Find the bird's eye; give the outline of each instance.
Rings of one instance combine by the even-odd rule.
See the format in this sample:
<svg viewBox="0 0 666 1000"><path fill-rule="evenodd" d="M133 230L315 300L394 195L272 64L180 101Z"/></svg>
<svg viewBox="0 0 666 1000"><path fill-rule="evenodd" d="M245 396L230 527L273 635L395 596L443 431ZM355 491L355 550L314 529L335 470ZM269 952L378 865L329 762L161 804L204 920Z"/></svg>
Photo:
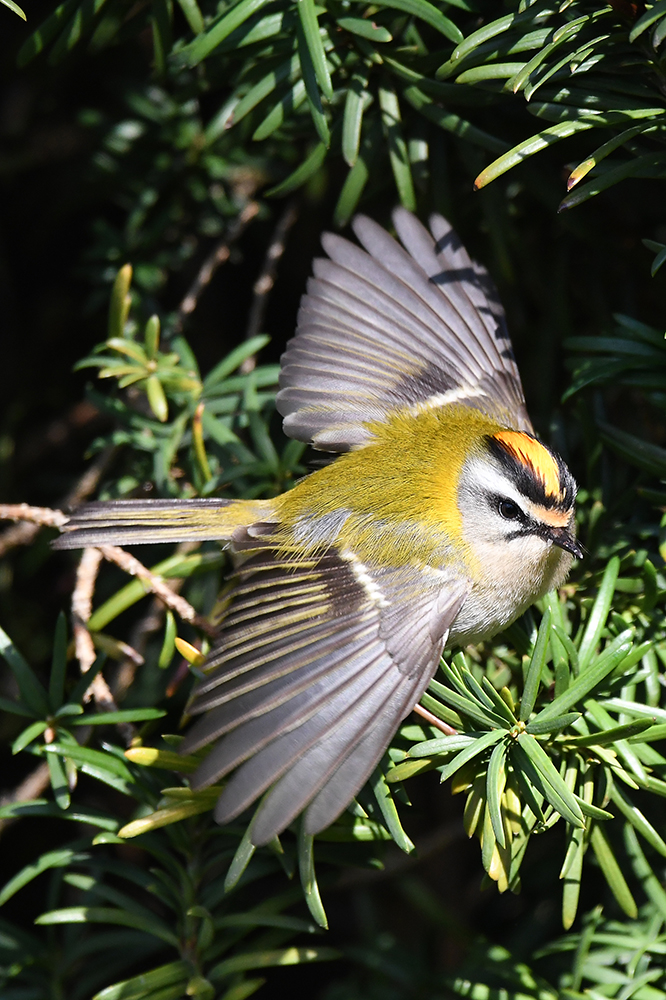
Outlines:
<svg viewBox="0 0 666 1000"><path fill-rule="evenodd" d="M498 511L502 517L508 520L514 520L519 519L521 513L519 507L514 503L508 500L501 500L498 505Z"/></svg>

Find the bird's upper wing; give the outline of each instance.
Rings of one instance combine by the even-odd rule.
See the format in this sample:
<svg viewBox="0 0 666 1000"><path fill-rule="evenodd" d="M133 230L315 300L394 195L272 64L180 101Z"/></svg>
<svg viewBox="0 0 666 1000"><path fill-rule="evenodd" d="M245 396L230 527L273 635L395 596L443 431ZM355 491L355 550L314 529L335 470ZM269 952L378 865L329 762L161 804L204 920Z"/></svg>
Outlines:
<svg viewBox="0 0 666 1000"><path fill-rule="evenodd" d="M195 788L209 785L237 768L221 794L215 815L218 822L229 822L270 788L253 822L252 841L259 844L267 843L305 809L306 830L313 835L328 826L350 802L378 763L401 720L412 710L435 671L449 627L465 599L467 583L451 574L408 567L371 571L350 555L331 549L308 558L282 556L269 537L252 539L257 529L249 529L228 607L219 644L210 652L208 676L196 686L192 712L205 713L185 737L182 753L215 743L193 778Z"/></svg>
<svg viewBox="0 0 666 1000"><path fill-rule="evenodd" d="M410 212L399 208L392 217L404 250L383 228L365 216L357 216L352 227L366 251L339 236L325 233L322 243L330 259L317 259L298 315L298 328L283 357L277 405L286 433L324 450L340 452L362 445L371 437L366 423L385 420L392 410L407 405L459 401L517 429L532 431L502 309L491 279L484 269L472 261L450 226L440 215L430 218L431 233Z"/></svg>

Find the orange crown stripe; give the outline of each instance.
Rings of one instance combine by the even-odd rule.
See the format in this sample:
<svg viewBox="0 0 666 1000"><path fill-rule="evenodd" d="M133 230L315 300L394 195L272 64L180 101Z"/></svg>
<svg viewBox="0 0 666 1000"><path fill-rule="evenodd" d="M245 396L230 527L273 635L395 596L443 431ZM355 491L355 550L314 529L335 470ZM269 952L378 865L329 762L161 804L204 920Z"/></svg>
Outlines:
<svg viewBox="0 0 666 1000"><path fill-rule="evenodd" d="M561 494L560 474L558 465L552 455L539 441L525 433L514 431L500 431L494 437L519 461L526 465L530 466L543 482L546 494L559 498Z"/></svg>

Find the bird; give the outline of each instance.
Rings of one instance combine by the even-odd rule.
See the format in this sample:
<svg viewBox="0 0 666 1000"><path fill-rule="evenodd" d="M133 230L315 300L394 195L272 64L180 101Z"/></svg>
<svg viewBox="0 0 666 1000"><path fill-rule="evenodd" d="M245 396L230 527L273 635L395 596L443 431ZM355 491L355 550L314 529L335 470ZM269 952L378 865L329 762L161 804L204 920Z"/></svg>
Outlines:
<svg viewBox="0 0 666 1000"><path fill-rule="evenodd" d="M430 216L429 229L411 212L399 207L391 216L397 239L371 218L359 214L351 224L358 243L331 232L321 236L326 257L317 258L298 312L296 333L283 354L276 405L286 434L336 456L274 499L137 499L87 503L72 513L56 543L57 548L195 540L220 540L231 551L235 574L220 627L195 686L188 712L199 717L182 740L181 753L192 753L211 745L190 782L197 790L225 780L213 814L218 823L229 823L257 802L249 836L255 846L268 845L302 814L302 828L309 837L322 832L348 807L378 765L398 728L424 694L446 648L478 643L507 627L541 596L563 583L575 559L584 555L575 533L576 482L560 455L538 439L530 421L502 307L488 271L472 261L450 224L440 215Z"/></svg>

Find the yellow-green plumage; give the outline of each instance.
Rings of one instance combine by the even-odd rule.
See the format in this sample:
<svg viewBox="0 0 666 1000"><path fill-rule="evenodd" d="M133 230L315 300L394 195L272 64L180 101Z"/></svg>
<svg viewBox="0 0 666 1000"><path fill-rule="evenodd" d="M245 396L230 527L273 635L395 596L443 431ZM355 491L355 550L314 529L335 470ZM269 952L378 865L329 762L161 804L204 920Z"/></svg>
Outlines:
<svg viewBox="0 0 666 1000"><path fill-rule="evenodd" d="M272 503L286 544L294 538L300 552L332 542L352 551L366 564L400 566L426 563L438 567L451 559L463 559L472 571L472 556L462 538L461 516L457 503L457 490L462 464L473 451L481 451L483 437L500 431L500 425L475 410L457 403L441 408L412 413L407 409L395 412L387 422L370 424L372 438L363 447L343 454L331 464L314 473ZM320 540L315 529L318 521L342 512L349 514L336 530L322 531Z"/></svg>

